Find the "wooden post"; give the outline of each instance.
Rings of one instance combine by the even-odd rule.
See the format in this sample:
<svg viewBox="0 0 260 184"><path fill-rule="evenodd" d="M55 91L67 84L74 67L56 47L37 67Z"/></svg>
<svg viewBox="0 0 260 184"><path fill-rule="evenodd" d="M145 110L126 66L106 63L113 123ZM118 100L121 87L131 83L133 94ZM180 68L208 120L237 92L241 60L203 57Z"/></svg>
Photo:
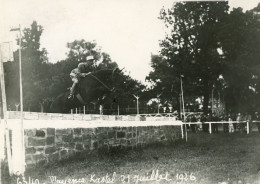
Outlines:
<svg viewBox="0 0 260 184"><path fill-rule="evenodd" d="M73 109L71 109L71 114L73 114Z"/></svg>
<svg viewBox="0 0 260 184"><path fill-rule="evenodd" d="M13 169L12 160L10 144L9 133L9 131L7 123L7 107L6 100L5 85L4 72L2 56L2 49L0 46L0 80L1 86L2 100L3 116L4 122L1 121L1 125L3 122L3 126L5 130L5 134L6 142L5 142L7 150L7 155L9 170L9 174L12 175L13 173ZM2 163L2 160L1 161Z"/></svg>
<svg viewBox="0 0 260 184"><path fill-rule="evenodd" d="M184 98L183 89L182 82L182 78L183 76L180 77L181 81L181 87L182 101L183 112L183 116L184 124L186 121L185 113ZM185 125L185 131L186 143L187 141L187 128L186 123Z"/></svg>
<svg viewBox="0 0 260 184"><path fill-rule="evenodd" d="M76 109L76 115L77 113L77 107Z"/></svg>
<svg viewBox="0 0 260 184"><path fill-rule="evenodd" d="M249 134L249 121L247 121L247 134Z"/></svg>
<svg viewBox="0 0 260 184"><path fill-rule="evenodd" d="M85 106L84 104L83 109L84 112L83 112L85 116Z"/></svg>
<svg viewBox="0 0 260 184"><path fill-rule="evenodd" d="M181 127L182 139L184 139L184 133L183 129L183 125L182 123Z"/></svg>
<svg viewBox="0 0 260 184"><path fill-rule="evenodd" d="M211 135L212 131L212 127L210 122L209 124L209 132Z"/></svg>

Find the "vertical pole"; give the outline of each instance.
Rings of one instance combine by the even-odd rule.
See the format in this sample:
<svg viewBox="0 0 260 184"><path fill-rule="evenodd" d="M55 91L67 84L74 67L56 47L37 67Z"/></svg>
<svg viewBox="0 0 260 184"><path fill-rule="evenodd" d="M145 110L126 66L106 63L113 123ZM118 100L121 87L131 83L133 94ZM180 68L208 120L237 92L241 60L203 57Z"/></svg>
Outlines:
<svg viewBox="0 0 260 184"><path fill-rule="evenodd" d="M180 99L180 103L179 101L180 105L180 120L182 117L182 105L181 94L180 92L180 98L179 96Z"/></svg>
<svg viewBox="0 0 260 184"><path fill-rule="evenodd" d="M23 116L23 94L22 77L22 73L21 56L21 27L19 23L19 65L20 87L20 102L21 106L20 110L21 116L20 114L21 122L21 137L22 151L21 160L22 158L21 163L23 164L21 168L22 170L21 169L22 174L24 174L25 168L25 156L24 139L24 133Z"/></svg>
<svg viewBox="0 0 260 184"><path fill-rule="evenodd" d="M7 109L6 98L5 87L4 70L2 60L2 49L0 46L0 79L1 87L2 99L3 117L4 121L2 123L2 118L1 120L1 124L3 123L3 126L5 130L6 145L7 151L7 155L9 170L9 174L12 175L13 173L13 168L11 154L9 131L6 119L7 119ZM1 161L2 163L2 160Z"/></svg>
<svg viewBox="0 0 260 184"><path fill-rule="evenodd" d="M120 113L119 108L119 104L118 107L118 117L119 115L119 111Z"/></svg>
<svg viewBox="0 0 260 184"><path fill-rule="evenodd" d="M183 129L183 125L182 123L181 127L182 139L184 139L184 133Z"/></svg>
<svg viewBox="0 0 260 184"><path fill-rule="evenodd" d="M71 109L71 114L73 114L73 109Z"/></svg>
<svg viewBox="0 0 260 184"><path fill-rule="evenodd" d="M212 92L211 103L211 111L213 114L213 109L214 101L213 103L214 99L214 88L212 88ZM214 87L214 86L213 85L213 87Z"/></svg>
<svg viewBox="0 0 260 184"><path fill-rule="evenodd" d="M247 134L249 134L249 121L247 121Z"/></svg>
<svg viewBox="0 0 260 184"><path fill-rule="evenodd" d="M78 111L76 107L76 115Z"/></svg>
<svg viewBox="0 0 260 184"><path fill-rule="evenodd" d="M139 114L139 97L137 95L136 99L137 97L137 114Z"/></svg>
<svg viewBox="0 0 260 184"><path fill-rule="evenodd" d="M209 125L209 133L212 134L212 126L210 122Z"/></svg>
<svg viewBox="0 0 260 184"><path fill-rule="evenodd" d="M182 79L182 75L181 77L181 87L182 101L183 112L183 116L184 124L186 121L185 113L184 100L183 90ZM187 128L185 123L185 131L186 143L187 141Z"/></svg>
<svg viewBox="0 0 260 184"><path fill-rule="evenodd" d="M83 112L85 116L85 106L84 104L83 109L84 112Z"/></svg>

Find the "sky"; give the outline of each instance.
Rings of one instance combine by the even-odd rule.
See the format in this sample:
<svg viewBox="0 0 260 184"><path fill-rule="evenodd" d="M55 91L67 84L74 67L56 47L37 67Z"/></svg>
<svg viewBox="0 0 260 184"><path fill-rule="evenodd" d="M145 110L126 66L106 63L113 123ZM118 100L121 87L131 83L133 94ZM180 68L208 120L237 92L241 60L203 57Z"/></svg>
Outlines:
<svg viewBox="0 0 260 184"><path fill-rule="evenodd" d="M126 72L139 81L144 82L146 77L152 69L150 66L151 54L156 54L160 51L159 40L164 40L166 29L162 21L158 19L159 13L162 7L170 8L174 2L173 0L46 0L42 1L38 0L0 0L0 10L1 14L0 25L0 42L10 42L15 43L16 32L9 32L11 27L18 27L20 23L22 28L28 28L34 20L44 29L41 39L41 46L47 49L49 60L51 62L56 62L65 58L68 51L66 47L66 43L82 39L89 41L95 41L102 49L102 51L108 53L113 61L117 62L120 68L125 68ZM260 0L231 0L228 4L232 7L241 7L245 10L251 9L259 4Z"/></svg>

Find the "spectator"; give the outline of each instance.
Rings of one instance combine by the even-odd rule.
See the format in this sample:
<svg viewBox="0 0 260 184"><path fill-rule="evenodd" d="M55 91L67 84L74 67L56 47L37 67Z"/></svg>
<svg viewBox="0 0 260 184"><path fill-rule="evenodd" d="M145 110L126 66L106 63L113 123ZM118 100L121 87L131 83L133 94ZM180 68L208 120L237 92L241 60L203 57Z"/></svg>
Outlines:
<svg viewBox="0 0 260 184"><path fill-rule="evenodd" d="M237 128L241 133L245 132L245 128L246 122L245 124L246 118L247 115L243 116L242 117L241 113L238 113L237 119L238 125L237 123Z"/></svg>
<svg viewBox="0 0 260 184"><path fill-rule="evenodd" d="M209 125L204 123L207 121L208 121L207 115L206 117L203 113L201 116L202 128L202 129L204 132L208 132L209 128Z"/></svg>
<svg viewBox="0 0 260 184"><path fill-rule="evenodd" d="M190 122L194 123L198 121L197 120L194 114L192 114L190 118ZM196 124L192 124L190 125L191 129L192 132L196 132L197 131L197 127Z"/></svg>
<svg viewBox="0 0 260 184"><path fill-rule="evenodd" d="M245 122L245 127L247 127L247 121L249 123L249 127L247 128L249 128L249 132L253 132L252 131L251 127L252 129L252 117L250 113L246 113L245 119L246 123Z"/></svg>
<svg viewBox="0 0 260 184"><path fill-rule="evenodd" d="M212 123L212 132L214 133L218 133L218 124L216 123ZM219 119L216 113L213 113L211 120L213 122L218 122L219 120Z"/></svg>
<svg viewBox="0 0 260 184"><path fill-rule="evenodd" d="M231 114L228 114L227 120L231 123L228 124L228 131L229 133L233 133L235 131L234 127L234 123L232 123L232 118Z"/></svg>
<svg viewBox="0 0 260 184"><path fill-rule="evenodd" d="M228 124L229 123L224 123L222 124L223 126L223 132L227 133L229 131L228 127L229 129ZM228 121L228 117L229 113L228 115L226 114L225 114L222 120L226 122Z"/></svg>
<svg viewBox="0 0 260 184"><path fill-rule="evenodd" d="M258 113L259 112L255 112L254 116L253 117L253 121L257 121L255 123L258 129L259 134L260 132L260 117Z"/></svg>

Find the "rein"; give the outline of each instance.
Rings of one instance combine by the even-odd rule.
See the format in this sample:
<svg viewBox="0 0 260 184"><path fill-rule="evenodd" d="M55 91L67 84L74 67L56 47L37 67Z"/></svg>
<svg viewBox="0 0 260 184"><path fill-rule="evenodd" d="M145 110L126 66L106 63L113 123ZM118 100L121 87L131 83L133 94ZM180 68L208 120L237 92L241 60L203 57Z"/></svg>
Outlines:
<svg viewBox="0 0 260 184"><path fill-rule="evenodd" d="M93 77L105 87L110 91L112 91L109 87L100 80L95 76L93 74L89 74Z"/></svg>

